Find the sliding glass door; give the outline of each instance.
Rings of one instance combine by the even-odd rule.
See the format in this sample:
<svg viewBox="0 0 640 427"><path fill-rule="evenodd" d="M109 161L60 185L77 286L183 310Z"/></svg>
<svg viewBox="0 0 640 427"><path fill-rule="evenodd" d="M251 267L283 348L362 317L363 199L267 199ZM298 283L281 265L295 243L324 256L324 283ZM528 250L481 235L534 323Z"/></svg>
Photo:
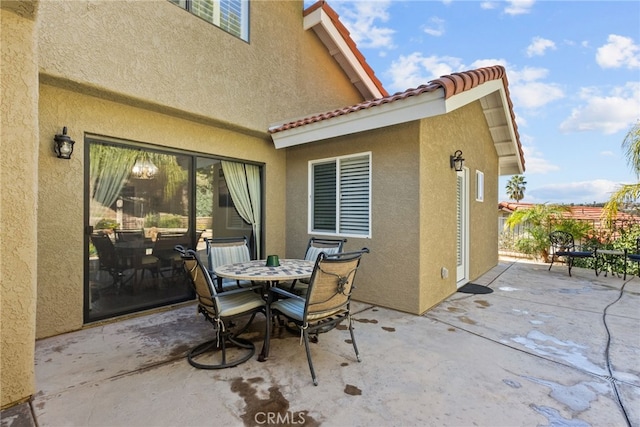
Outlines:
<svg viewBox="0 0 640 427"><path fill-rule="evenodd" d="M152 147L129 144L100 137L87 137L88 167L86 216L87 248L85 283L85 323L193 299L194 294L183 272L180 257L173 247L178 244L201 252L201 259L206 260L204 237L248 236L254 244L254 253L258 252L260 239L254 235L254 230L258 230L262 213L260 204L254 205L250 215L239 213L236 203L246 205L239 191L229 189L220 159L183 152L162 151ZM261 167L247 165L258 170L257 187L261 189ZM232 172L235 178L241 177L237 172ZM246 165L241 162L230 162L237 165Z"/></svg>

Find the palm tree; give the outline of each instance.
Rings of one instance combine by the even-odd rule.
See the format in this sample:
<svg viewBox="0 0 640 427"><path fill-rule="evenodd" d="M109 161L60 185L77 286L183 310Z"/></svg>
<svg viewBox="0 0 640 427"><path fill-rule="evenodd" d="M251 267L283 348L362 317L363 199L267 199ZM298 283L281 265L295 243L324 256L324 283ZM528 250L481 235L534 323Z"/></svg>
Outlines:
<svg viewBox="0 0 640 427"><path fill-rule="evenodd" d="M506 189L508 197L512 200L518 202L524 198L524 194L526 183L527 183L522 175L514 175L507 183Z"/></svg>
<svg viewBox="0 0 640 427"><path fill-rule="evenodd" d="M609 221L616 217L619 209L629 204L637 202L640 197L640 181L633 184L622 184L611 196L609 200L604 207L604 213ZM640 178L640 120L630 130L623 141L622 145L628 165L636 175L636 179Z"/></svg>
<svg viewBox="0 0 640 427"><path fill-rule="evenodd" d="M554 230L561 230L571 233L577 242L588 235L591 230L591 225L586 222L578 221L567 216L571 213L571 208L565 205L547 204L536 204L528 208L518 209L510 215L505 224L512 230L515 226L520 224L524 225L526 233L519 237L515 243L517 250L523 253L537 256L545 262L549 262L549 248L550 244L549 233Z"/></svg>

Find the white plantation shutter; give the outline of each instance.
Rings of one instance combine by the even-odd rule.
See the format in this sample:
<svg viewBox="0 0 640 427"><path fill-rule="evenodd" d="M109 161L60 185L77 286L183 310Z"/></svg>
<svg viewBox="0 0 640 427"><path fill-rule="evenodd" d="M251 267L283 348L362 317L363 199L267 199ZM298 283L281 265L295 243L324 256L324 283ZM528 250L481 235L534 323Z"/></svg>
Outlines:
<svg viewBox="0 0 640 427"><path fill-rule="evenodd" d="M193 14L217 26L231 34L248 42L249 20L249 0L168 0L187 10Z"/></svg>
<svg viewBox="0 0 640 427"><path fill-rule="evenodd" d="M370 172L369 155L344 159L340 161L340 197L339 201L340 205L339 215L340 233L345 234L367 235L369 233L370 193Z"/></svg>
<svg viewBox="0 0 640 427"><path fill-rule="evenodd" d="M370 183L371 155L367 153L321 161L311 164L311 205L309 211L312 216L310 220L310 231L331 234L370 236Z"/></svg>

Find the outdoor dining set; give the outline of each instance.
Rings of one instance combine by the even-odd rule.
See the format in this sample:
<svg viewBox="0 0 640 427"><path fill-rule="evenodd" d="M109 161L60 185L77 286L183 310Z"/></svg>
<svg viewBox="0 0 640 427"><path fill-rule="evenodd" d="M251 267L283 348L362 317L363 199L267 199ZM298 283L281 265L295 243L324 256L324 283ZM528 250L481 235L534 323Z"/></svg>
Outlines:
<svg viewBox="0 0 640 427"><path fill-rule="evenodd" d="M273 327L282 327L299 334L305 345L308 363L314 385L319 383L312 363L310 343L316 340L318 334L330 331L343 321L347 323L357 360L360 358L354 335L351 317L350 305L355 276L363 254L370 252L366 247L357 251L343 252L344 239L310 239L304 259L281 259L273 254L264 259L251 261L247 238L231 238L205 239L207 246L207 265L201 260L197 251L178 244L174 248L181 258L184 270L194 289L198 305L198 311L214 327L214 337L191 349L186 357L192 366L202 369L218 369L236 366L251 359L255 353L255 344L250 340L240 336L249 329L258 312L265 316L264 329L264 344L257 360L263 362L268 360Z"/></svg>
<svg viewBox="0 0 640 427"><path fill-rule="evenodd" d="M638 266L640 275L640 238L636 239L636 247L632 249L612 249L590 248L579 248L572 234L564 231L557 230L549 233L549 238L551 245L551 252L550 254L551 262L549 270L560 257L564 258L568 267L569 276L571 276L571 272L575 259L594 259L593 263L596 276L603 272L607 275L608 270L612 273L616 272L616 268L621 268L623 273L623 279L626 280L627 272L627 261L635 262Z"/></svg>

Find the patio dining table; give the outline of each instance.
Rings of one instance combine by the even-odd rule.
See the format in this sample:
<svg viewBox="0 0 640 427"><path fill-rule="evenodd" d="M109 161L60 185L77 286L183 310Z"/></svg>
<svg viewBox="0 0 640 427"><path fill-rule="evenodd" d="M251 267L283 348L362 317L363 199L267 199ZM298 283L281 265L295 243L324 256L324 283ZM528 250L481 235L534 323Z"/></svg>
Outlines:
<svg viewBox="0 0 640 427"><path fill-rule="evenodd" d="M224 265L214 268L214 273L220 277L238 280L246 280L258 282L266 282L269 287L274 287L281 281L287 281L299 279L310 278L313 272L315 261L299 259L279 259L279 266L267 266L267 261L263 259ZM258 360L262 362L266 361L265 353L266 349L264 344Z"/></svg>
<svg viewBox="0 0 640 427"><path fill-rule="evenodd" d="M217 276L237 280L245 280L266 282L271 286L275 286L281 281L287 281L306 278L310 278L312 274L315 262L301 259L279 259L280 266L267 266L265 259L223 265L215 268L214 272Z"/></svg>

